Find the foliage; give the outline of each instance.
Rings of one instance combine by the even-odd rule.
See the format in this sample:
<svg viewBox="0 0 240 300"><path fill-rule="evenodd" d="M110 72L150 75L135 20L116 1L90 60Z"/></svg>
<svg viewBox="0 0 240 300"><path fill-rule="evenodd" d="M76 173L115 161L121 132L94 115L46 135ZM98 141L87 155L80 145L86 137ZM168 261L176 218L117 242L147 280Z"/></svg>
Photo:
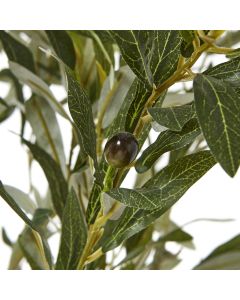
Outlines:
<svg viewBox="0 0 240 300"><path fill-rule="evenodd" d="M218 163L229 176L233 177L239 168L240 158L240 64L239 49L233 49L239 38L229 45L228 32L212 30L146 30L50 31L0 31L0 51L6 54L10 67L0 71L0 80L9 83L9 93L4 99L0 98L0 122L7 120L18 109L22 115L19 139L29 156L29 162L36 161L42 169L48 183L48 197L44 200L31 181L29 195L4 183L4 173L0 187L0 196L27 225L14 242L8 238L7 228L2 228L3 241L13 250L8 269L19 269L24 258L32 269L62 269L66 270L85 269L173 269L180 261L179 254L173 254L166 249L166 242L173 241L185 247L194 245L193 237L170 220L170 209L205 173ZM107 164L104 155L103 147L107 139L121 132L129 132L136 138L140 150L137 159L129 165L118 169ZM219 247L197 265L194 269L239 269L239 235ZM192 68L202 56L210 60L213 54L226 56L225 62L213 67L203 63L194 73ZM69 153L64 152L65 139L58 124L61 118L71 127L71 145ZM54 257L47 241L59 231L61 235L58 254ZM136 182L134 188L124 188L120 185L133 168L136 172ZM51 85L56 85L65 89L67 97L57 101ZM160 168L158 162L166 152L170 160L164 168ZM159 135L154 142L150 142L152 127ZM174 92L175 83L182 83L182 91ZM24 131L27 123L31 129L31 137ZM30 96L24 93L24 86L31 88ZM50 225L58 223L60 227L53 231ZM119 262L118 253L125 253L125 257ZM183 83L187 81L192 85L188 90ZM112 253L112 262L108 258L108 252ZM158 239L152 239L157 232ZM203 149L203 140L207 146Z"/></svg>

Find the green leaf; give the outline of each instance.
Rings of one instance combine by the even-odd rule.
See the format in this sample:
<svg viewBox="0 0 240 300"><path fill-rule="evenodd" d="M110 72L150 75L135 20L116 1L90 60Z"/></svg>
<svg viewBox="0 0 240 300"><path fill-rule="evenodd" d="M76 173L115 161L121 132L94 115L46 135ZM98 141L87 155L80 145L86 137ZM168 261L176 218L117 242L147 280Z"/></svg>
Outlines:
<svg viewBox="0 0 240 300"><path fill-rule="evenodd" d="M13 85L15 89L15 95L17 99L20 103L24 103L24 98L22 89L22 85L19 82L19 81L10 70L11 69L4 69L0 71L0 79L4 81L8 80L7 81L9 82L10 81Z"/></svg>
<svg viewBox="0 0 240 300"><path fill-rule="evenodd" d="M65 174L66 168L66 162L62 138L58 122L56 116L55 112L46 100L43 98L33 95L30 99L25 102L26 117L30 124L36 137L37 144L49 154L53 157L56 162L60 165Z"/></svg>
<svg viewBox="0 0 240 300"><path fill-rule="evenodd" d="M217 269L224 270L222 269L227 270L240 269L240 235L238 235L233 238L225 243L219 246L211 252L209 256L208 256L199 263L194 269L200 269L200 270L204 269L217 270Z"/></svg>
<svg viewBox="0 0 240 300"><path fill-rule="evenodd" d="M232 59L240 56L240 48L236 48L238 49L235 49L227 54L226 55L227 58Z"/></svg>
<svg viewBox="0 0 240 300"><path fill-rule="evenodd" d="M109 191L108 195L127 206L148 210L153 210L164 207L168 202L175 203L201 176L201 171L205 173L205 169L198 165L203 163L203 159L207 160L208 164L212 166L215 162L209 151L205 152L200 152L194 155L190 155L183 158L168 166L162 170L153 177L141 188L133 189L135 190L124 188L116 188Z"/></svg>
<svg viewBox="0 0 240 300"><path fill-rule="evenodd" d="M32 222L23 211L18 204L5 189L1 181L0 182L0 195L7 203L19 216L27 225L31 227L31 228L37 230Z"/></svg>
<svg viewBox="0 0 240 300"><path fill-rule="evenodd" d="M34 73L35 72L35 68L32 54L30 50L24 45L15 39L10 35L4 31L0 29L0 39L2 43L9 60L16 62L28 69L32 72Z"/></svg>
<svg viewBox="0 0 240 300"><path fill-rule="evenodd" d="M133 81L135 78L135 76L128 66L124 66L126 67L121 67L115 80L114 86L115 87L111 88L111 74L109 75L105 81L101 91L100 97L98 103L98 109L101 109L102 106L104 101L107 97L111 97L111 100L107 110L105 114L102 122L102 126L104 129L108 127L113 122L122 106L124 100L131 85L132 85Z"/></svg>
<svg viewBox="0 0 240 300"><path fill-rule="evenodd" d="M181 158L173 164L168 166L157 174L144 185L145 190L150 189L155 186L158 187L160 193L162 190L162 194L158 193L160 199L158 204L161 203L161 207L153 210L146 210L130 207L126 207L119 219L115 221L109 221L107 222L103 236L99 244L102 248L104 252L106 252L118 246L122 242L148 226L162 215L183 195L186 190L206 173L215 163L215 161L209 151L204 151ZM163 200L163 193L167 192L167 188L173 194L168 197L165 193L165 203ZM169 179L174 175L174 179L180 178L179 183L175 180L175 187ZM181 171L188 176L186 179L180 173ZM146 198L142 206L146 207Z"/></svg>
<svg viewBox="0 0 240 300"><path fill-rule="evenodd" d="M194 83L195 106L198 119L205 138L211 151L224 170L232 177L234 176L239 166L240 160L240 99L238 95L234 90L231 85L223 81L210 76L200 74L195 77Z"/></svg>
<svg viewBox="0 0 240 300"><path fill-rule="evenodd" d="M192 57L190 56L192 55L194 51L194 47L192 43L193 42L188 42L188 43L184 41L182 41L180 51L181 51L181 55L186 58Z"/></svg>
<svg viewBox="0 0 240 300"><path fill-rule="evenodd" d="M141 82L136 78L133 82L131 86L117 115L110 127L107 133L108 138L113 135L117 132L125 131L133 133L133 132L140 117L143 109L147 101L151 94ZM166 93L162 93L154 105L161 106L164 100ZM148 135L143 132L143 137L139 139L140 144L140 148ZM147 132L150 130L151 126L147 126L146 131Z"/></svg>
<svg viewBox="0 0 240 300"><path fill-rule="evenodd" d="M193 238L190 234L184 231L180 228L178 228L170 232L162 237L160 237L158 241L155 243L171 241L178 242L182 242L191 241Z"/></svg>
<svg viewBox="0 0 240 300"><path fill-rule="evenodd" d="M33 215L37 207L29 195L16 188L12 186L6 185L4 185L4 188L7 193L15 200L19 207L27 213Z"/></svg>
<svg viewBox="0 0 240 300"><path fill-rule="evenodd" d="M13 112L15 108L15 106L9 106L4 100L0 98L0 123L4 121L9 117L10 117Z"/></svg>
<svg viewBox="0 0 240 300"><path fill-rule="evenodd" d="M160 133L158 137L154 143L144 150L142 154L135 164L135 168L137 172L142 173L148 170L161 155L169 151L175 150L181 148L190 143L202 132L199 126L198 121L194 118L189 121L183 128L182 131L178 132L167 130Z"/></svg>
<svg viewBox="0 0 240 300"><path fill-rule="evenodd" d="M32 221L34 225L38 230L39 232L33 231L29 228L25 228L23 232L19 236L17 243L18 243L22 251L22 253L26 258L32 269L39 270L50 269L52 264L52 258L49 246L47 240L46 232L46 227L49 221L49 217L52 212L46 209L37 209L35 213Z"/></svg>
<svg viewBox="0 0 240 300"><path fill-rule="evenodd" d="M148 109L149 113L157 123L163 126L168 128L173 131L181 131L182 127L191 119L195 116L195 109L193 104L189 104L185 105L172 107L156 108L155 107Z"/></svg>
<svg viewBox="0 0 240 300"><path fill-rule="evenodd" d="M25 140L23 141L28 147L32 153L35 160L39 163L43 170L48 181L51 192L52 201L53 201L54 208L61 219L63 210L66 200L68 192L68 186L59 165L55 161L49 154L42 149L36 144L33 144Z"/></svg>
<svg viewBox="0 0 240 300"><path fill-rule="evenodd" d="M83 214L80 207L79 201L73 189L72 189L68 196L65 208L64 209L62 223L62 232L60 248L58 256L56 265L56 269L69 270L74 270L76 269L87 239L87 229Z"/></svg>
<svg viewBox="0 0 240 300"><path fill-rule="evenodd" d="M13 243L9 237L4 227L2 227L2 239L4 243L10 247L14 246L13 245Z"/></svg>
<svg viewBox="0 0 240 300"><path fill-rule="evenodd" d="M173 30L171 31L163 30L159 31L143 30L119 30L110 32L117 43L124 59L141 81L151 90L154 84L157 86L162 83L167 79L175 72L180 54L180 50L181 38L178 31Z"/></svg>
<svg viewBox="0 0 240 300"><path fill-rule="evenodd" d="M80 133L80 144L82 150L86 153L93 159L94 163L95 169L98 170L98 166L96 152L96 136L95 127L93 119L91 103L88 97L83 89L79 84L73 77L68 70L66 70L68 83L68 103L70 112L73 119Z"/></svg>
<svg viewBox="0 0 240 300"><path fill-rule="evenodd" d="M88 224L93 224L99 211L101 207L101 193L103 189L103 184L104 178L108 168L108 164L107 164L105 159L103 157L101 161L100 160L99 168L101 171L101 180L99 185L98 182L95 181L93 185L89 199L89 200L86 213L86 219Z"/></svg>
<svg viewBox="0 0 240 300"><path fill-rule="evenodd" d="M194 39L194 30L180 30L180 33L185 42L190 43L188 42L192 42Z"/></svg>
<svg viewBox="0 0 240 300"><path fill-rule="evenodd" d="M62 30L45 30L46 33L55 51L58 56L66 65L72 69L74 69L76 61L76 57L74 48L73 43L66 31Z"/></svg>
<svg viewBox="0 0 240 300"><path fill-rule="evenodd" d="M60 115L69 120L69 117L62 106L55 98L52 92L47 84L39 77L22 66L14 62L10 61L9 66L13 74L18 78L20 82L27 85L38 95L42 97L47 100L54 110L58 112Z"/></svg>
<svg viewBox="0 0 240 300"><path fill-rule="evenodd" d="M146 102L151 94L141 82L136 78L130 87L122 105L117 115L109 129L107 135L109 137L118 132L124 131L133 132L136 124L141 114L143 108Z"/></svg>
<svg viewBox="0 0 240 300"><path fill-rule="evenodd" d="M209 75L217 79L222 79L225 81L226 81L235 87L239 87L240 81L240 57L235 58L227 62L219 64L216 66L212 68L207 69L203 74L205 75Z"/></svg>

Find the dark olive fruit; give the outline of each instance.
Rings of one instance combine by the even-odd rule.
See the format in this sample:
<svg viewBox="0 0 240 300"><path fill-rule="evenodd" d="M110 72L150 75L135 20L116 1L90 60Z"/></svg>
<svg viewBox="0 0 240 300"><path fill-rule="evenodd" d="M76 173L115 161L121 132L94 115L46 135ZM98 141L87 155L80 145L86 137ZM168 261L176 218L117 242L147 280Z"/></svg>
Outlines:
<svg viewBox="0 0 240 300"><path fill-rule="evenodd" d="M136 139L133 134L126 132L121 132L111 137L113 138L109 139L105 146L104 150L105 158L109 165L114 166L112 167L120 168L124 167L128 165L136 158L138 151L138 143Z"/></svg>

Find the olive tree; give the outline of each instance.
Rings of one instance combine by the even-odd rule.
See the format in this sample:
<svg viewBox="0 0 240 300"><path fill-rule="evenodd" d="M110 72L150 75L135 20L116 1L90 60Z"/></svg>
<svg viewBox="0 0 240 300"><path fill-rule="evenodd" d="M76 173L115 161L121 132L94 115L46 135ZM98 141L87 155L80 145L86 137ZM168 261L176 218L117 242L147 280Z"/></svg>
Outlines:
<svg viewBox="0 0 240 300"><path fill-rule="evenodd" d="M4 122L16 109L22 114L18 137L29 157L30 173L32 161L36 161L42 169L48 182L48 191L46 197L42 197L37 186L30 181L29 195L13 187L4 185L4 174L1 175L0 196L27 225L13 243L8 237L7 228L2 229L3 240L12 250L9 269L21 268L21 262L24 258L32 269L64 270L103 269L172 269L179 263L180 259L166 249L166 242L173 241L180 244L193 243L193 237L182 228L178 227L170 218L170 210L186 191L217 163L232 177L236 174L240 163L240 52L235 46L240 40L240 33L217 30L141 30L111 31L48 31L0 31L0 50L8 56L9 67L0 71L0 80L10 83L10 91L5 99L0 99L0 121ZM216 249L194 269L233 269L240 268L239 260L240 234ZM70 126L71 147L69 153L64 153L65 138L60 131L59 118L64 119ZM61 235L58 253L54 258L47 240L59 231ZM123 187L122 182L133 168L136 172L134 187ZM58 101L51 89L52 85L62 86L68 96ZM212 67L211 57L217 54L225 55L225 62ZM159 167L159 161L168 154L168 161L165 167ZM153 128L158 136L153 143L150 137ZM30 97L23 92L25 85L31 89ZM26 134L25 127L27 123L31 128L31 135ZM125 257L119 262L118 255L124 251ZM48 225L56 223L60 225L54 230ZM152 238L157 231L159 238ZM177 83L180 90L174 89Z"/></svg>

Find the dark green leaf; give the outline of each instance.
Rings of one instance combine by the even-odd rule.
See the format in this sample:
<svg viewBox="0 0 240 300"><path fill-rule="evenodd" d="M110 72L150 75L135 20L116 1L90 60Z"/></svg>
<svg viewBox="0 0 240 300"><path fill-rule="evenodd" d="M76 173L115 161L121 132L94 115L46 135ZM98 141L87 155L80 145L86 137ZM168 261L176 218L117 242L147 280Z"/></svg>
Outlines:
<svg viewBox="0 0 240 300"><path fill-rule="evenodd" d="M34 73L35 72L35 68L32 54L30 50L25 46L10 35L4 31L0 30L0 39L2 43L9 60L16 62L25 67Z"/></svg>
<svg viewBox="0 0 240 300"><path fill-rule="evenodd" d="M107 135L109 137L117 132L125 131L133 133L133 132L140 117L143 109L147 101L151 94L151 92L147 91L145 86L137 79L135 79L132 84L117 115L115 119L109 129ZM162 93L157 101L156 105L161 106L164 100L166 93ZM146 128L150 130L150 125ZM146 140L142 137L143 142ZM141 145L144 143L140 143Z"/></svg>
<svg viewBox="0 0 240 300"><path fill-rule="evenodd" d="M157 123L173 131L180 131L185 124L191 119L195 116L195 109L193 104L189 104L185 105L172 107L156 108L155 107L148 109L149 113Z"/></svg>
<svg viewBox="0 0 240 300"><path fill-rule="evenodd" d="M3 185L1 181L0 182L0 195L7 203L20 217L23 221L33 229L36 230L36 229L33 223L32 222L23 211L14 199L8 194Z"/></svg>
<svg viewBox="0 0 240 300"><path fill-rule="evenodd" d="M15 88L15 92L17 100L21 103L24 103L24 98L22 89L22 85L21 85L16 77L10 70L11 69L4 69L0 71L0 79L2 80L6 80L11 81Z"/></svg>
<svg viewBox="0 0 240 300"><path fill-rule="evenodd" d="M225 243L219 246L214 250L210 253L210 255L200 262L194 269L223 269L227 270L234 269L240 269L240 235L238 235L233 238Z"/></svg>
<svg viewBox="0 0 240 300"><path fill-rule="evenodd" d="M73 43L66 31L62 30L46 30L46 33L55 51L58 56L66 65L72 69L74 69L76 61L76 57L74 48Z"/></svg>
<svg viewBox="0 0 240 300"><path fill-rule="evenodd" d="M184 41L182 41L180 51L181 51L181 55L186 58L192 57L191 56L194 51L194 47L192 43L193 42L188 42L188 43Z"/></svg>
<svg viewBox="0 0 240 300"><path fill-rule="evenodd" d="M167 130L160 133L158 137L154 143L144 150L142 154L135 164L136 172L142 173L148 170L161 155L169 151L175 150L181 148L190 143L198 136L201 132L199 125L196 119L192 119L183 127L182 131L178 132Z"/></svg>
<svg viewBox="0 0 240 300"><path fill-rule="evenodd" d="M4 121L9 117L10 117L13 112L15 108L15 106L10 105L10 106L2 99L0 97L0 123Z"/></svg>
<svg viewBox="0 0 240 300"><path fill-rule="evenodd" d="M118 246L121 242L135 234L148 226L162 215L180 198L174 197L175 189L169 180L171 175L177 177L176 172L182 171L189 175L190 173L190 178L185 179L181 178L180 184L176 183L176 187L179 188L181 184L183 188L184 186L185 191L179 189L178 192L179 197L195 182L199 179L216 163L209 151L203 151L198 153L187 156L180 159L172 165L168 166L147 182L144 186L146 190L154 186L164 189L164 185L174 190L172 196L169 196L169 201L163 202L162 200L162 207L149 211L136 208L126 207L121 216L117 221L108 221L105 227L104 234L99 244L102 246L103 251L106 252ZM181 176L179 172L179 178Z"/></svg>
<svg viewBox="0 0 240 300"><path fill-rule="evenodd" d="M211 151L224 170L232 177L234 176L239 166L240 160L240 99L238 95L234 90L231 85L223 81L210 76L200 74L195 77L194 83L195 106L198 119L205 138Z"/></svg>
<svg viewBox="0 0 240 300"><path fill-rule="evenodd" d="M108 168L108 164L106 162L104 158L100 161L99 167L101 171L101 184L99 184L96 182L94 182L89 199L86 215L86 219L88 224L93 224L99 211L101 207L101 193L103 189L103 183L106 172Z"/></svg>
<svg viewBox="0 0 240 300"><path fill-rule="evenodd" d="M208 167L213 165L215 162L209 151L205 152L200 152L194 155L187 156L168 166L162 170L153 177L141 188L133 189L135 190L124 188L116 188L109 191L108 194L113 198L121 202L127 206L148 210L154 210L162 208L168 203L175 203L201 176L203 171L205 174L205 169L200 167L199 163L203 164L203 158L208 162Z"/></svg>
<svg viewBox="0 0 240 300"><path fill-rule="evenodd" d="M94 163L95 169L98 170L98 166L96 152L96 136L95 127L93 119L91 103L88 97L83 89L79 84L73 77L67 69L68 91L68 103L70 112L75 123L80 133L80 141L82 150L86 153L93 159Z"/></svg>
<svg viewBox="0 0 240 300"><path fill-rule="evenodd" d="M54 207L56 211L60 218L61 218L63 210L66 200L68 192L68 186L59 165L55 161L52 157L37 145L29 142L25 140L23 141L29 148L37 162L39 163L43 170L48 181L51 192L52 199Z"/></svg>
<svg viewBox="0 0 240 300"><path fill-rule="evenodd" d="M192 42L194 39L194 30L180 30L180 33L185 42L190 43L188 42Z"/></svg>
<svg viewBox="0 0 240 300"><path fill-rule="evenodd" d="M8 236L7 232L6 232L5 228L2 227L2 239L4 242L4 243L10 247L14 246L13 245L13 243Z"/></svg>
<svg viewBox="0 0 240 300"><path fill-rule="evenodd" d="M124 59L141 81L145 83L147 87L151 90L154 84L157 86L162 83L167 79L175 72L180 54L180 50L181 38L178 31L171 31L163 30L159 31L143 30L128 30L123 31L119 30L120 31L110 31L116 41L119 47Z"/></svg>
<svg viewBox="0 0 240 300"><path fill-rule="evenodd" d="M66 205L64 209L62 223L62 232L60 248L56 265L56 269L70 270L74 270L76 269L83 250L87 239L87 229L83 214L80 207L79 201L73 189L72 189L68 196Z"/></svg>
<svg viewBox="0 0 240 300"><path fill-rule="evenodd" d="M226 81L235 87L239 87L240 81L240 57L235 58L227 62L219 64L216 66L212 68L207 69L203 74L208 75L217 79L222 79Z"/></svg>
<svg viewBox="0 0 240 300"><path fill-rule="evenodd" d="M132 84L129 90L119 111L117 116L110 127L107 135L110 136L118 132L124 131L133 132L136 124L137 123L145 103L151 94L151 92L147 91L145 86L137 79L135 79Z"/></svg>

